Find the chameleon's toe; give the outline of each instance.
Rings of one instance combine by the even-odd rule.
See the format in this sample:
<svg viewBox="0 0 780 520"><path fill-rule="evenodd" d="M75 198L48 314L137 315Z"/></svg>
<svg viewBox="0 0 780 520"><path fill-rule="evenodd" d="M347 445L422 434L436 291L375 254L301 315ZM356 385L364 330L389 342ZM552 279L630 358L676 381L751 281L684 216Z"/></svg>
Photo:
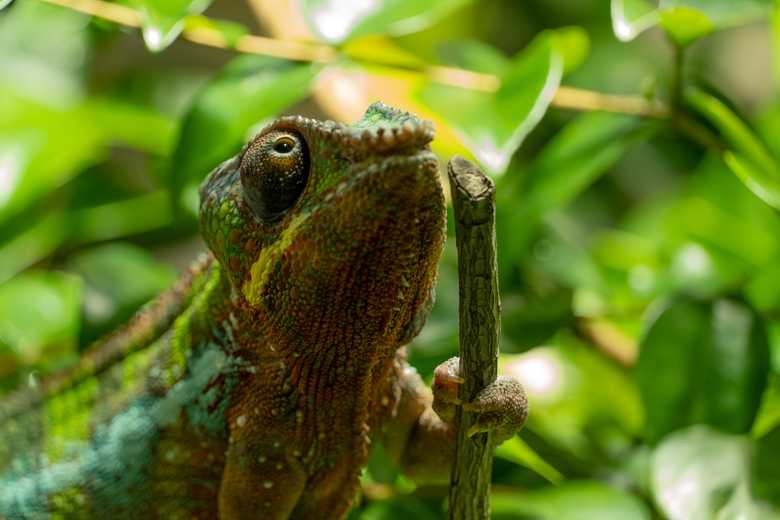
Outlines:
<svg viewBox="0 0 780 520"><path fill-rule="evenodd" d="M508 376L500 376L492 384L481 390L472 402L463 404L463 409L478 414L476 421L470 428L468 432L469 437L479 432L494 431L496 440L500 443L510 438L523 427L528 415L528 403L525 391L521 384L513 378Z"/></svg>
<svg viewBox="0 0 780 520"><path fill-rule="evenodd" d="M463 378L459 376L459 357L453 357L444 362L437 367L434 372L434 377L432 388L434 398L433 403L433 409L442 420L449 423L454 419L456 405L460 404L461 402L458 396L460 385L464 382Z"/></svg>

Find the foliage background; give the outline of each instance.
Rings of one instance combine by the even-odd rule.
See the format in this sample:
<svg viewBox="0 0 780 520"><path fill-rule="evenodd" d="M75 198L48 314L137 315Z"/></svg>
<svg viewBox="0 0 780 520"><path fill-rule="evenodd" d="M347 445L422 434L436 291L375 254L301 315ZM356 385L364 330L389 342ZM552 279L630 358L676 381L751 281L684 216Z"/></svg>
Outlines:
<svg viewBox="0 0 780 520"><path fill-rule="evenodd" d="M434 148L443 161L456 152L478 159L497 181L499 258L503 306L502 367L525 382L533 410L527 429L498 450L494 471L493 509L495 518L636 519L780 518L780 221L780 115L775 4L768 0L577 0L452 0L266 1L128 0L120 3L82 2L96 17L38 0L2 1L0 15L0 392L35 381L45 373L72 362L82 350L171 283L201 247L196 221L197 183L266 121L283 112L352 121L376 98L435 120L438 131ZM353 518L443 517L446 489L417 488L385 464L379 451L365 474L362 498ZM438 301L427 326L412 348L413 362L424 375L457 350L457 282L453 239L440 266Z"/></svg>

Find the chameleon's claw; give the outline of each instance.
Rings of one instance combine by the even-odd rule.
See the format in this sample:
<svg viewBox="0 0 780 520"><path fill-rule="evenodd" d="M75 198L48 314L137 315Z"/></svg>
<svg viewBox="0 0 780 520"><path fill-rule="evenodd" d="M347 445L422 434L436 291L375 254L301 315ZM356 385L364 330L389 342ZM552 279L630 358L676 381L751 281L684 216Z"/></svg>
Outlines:
<svg viewBox="0 0 780 520"><path fill-rule="evenodd" d="M491 384L481 390L473 401L463 404L457 397L459 388L463 381L459 374L459 358L454 357L441 364L435 369L433 388L434 398L433 409L446 422L450 422L454 419L456 406L462 404L464 410L477 414L476 422L467 431L468 438L480 432L494 431L497 442L503 442L520 430L526 421L528 413L528 403L525 391L518 381L508 376L500 376Z"/></svg>

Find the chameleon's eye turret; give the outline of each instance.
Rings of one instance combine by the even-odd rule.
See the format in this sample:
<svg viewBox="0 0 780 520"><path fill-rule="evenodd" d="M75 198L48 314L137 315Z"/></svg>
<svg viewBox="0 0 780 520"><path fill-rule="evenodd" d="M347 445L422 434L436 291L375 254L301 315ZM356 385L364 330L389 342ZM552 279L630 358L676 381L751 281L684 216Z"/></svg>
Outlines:
<svg viewBox="0 0 780 520"><path fill-rule="evenodd" d="M272 222L293 206L305 188L309 171L309 158L305 141L298 133L290 131L275 130L261 136L249 146L241 160L240 173L245 200L257 217L266 222Z"/></svg>

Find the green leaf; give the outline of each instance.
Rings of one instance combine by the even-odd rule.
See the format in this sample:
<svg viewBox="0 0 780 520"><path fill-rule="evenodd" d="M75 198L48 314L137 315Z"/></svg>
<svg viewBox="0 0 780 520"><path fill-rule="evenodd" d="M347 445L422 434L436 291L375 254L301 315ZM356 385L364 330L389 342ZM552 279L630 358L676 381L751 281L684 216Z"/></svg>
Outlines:
<svg viewBox="0 0 780 520"><path fill-rule="evenodd" d="M429 107L440 115L454 127L462 139L486 169L494 174L503 173L509 163L511 156L544 115L560 82L563 71L563 58L549 33L544 33L510 61L501 79L501 88L495 93L482 92L428 82L419 93L420 98Z"/></svg>
<svg viewBox="0 0 780 520"><path fill-rule="evenodd" d="M189 15L196 15L202 13L210 4L212 0L131 0L132 4L139 10L141 16L143 37L148 49L154 52L158 52L169 46L179 35L184 27L184 18Z"/></svg>
<svg viewBox="0 0 780 520"><path fill-rule="evenodd" d="M752 471L751 478L752 490L756 497L772 502L775 506L780 506L780 467L777 463L777 458L780 453L780 425L778 425L757 440L752 455Z"/></svg>
<svg viewBox="0 0 780 520"><path fill-rule="evenodd" d="M659 23L677 44L684 46L714 31L751 22L768 16L771 11L771 0L660 0L657 7L645 0L612 0L611 7L613 30L619 40L628 41Z"/></svg>
<svg viewBox="0 0 780 520"><path fill-rule="evenodd" d="M641 405L635 385L625 373L590 346L580 341L568 333L562 332L542 346L517 355L501 355L499 362L499 372L516 377L525 387L532 412L526 427L530 433L541 436L549 443L581 460L593 462L596 455L610 452L628 444L641 428ZM548 467L544 474L554 479ZM556 468L566 474L564 468L556 464Z"/></svg>
<svg viewBox="0 0 780 520"><path fill-rule="evenodd" d="M685 46L691 43L697 39L714 31L715 27L710 19L702 12L696 9L685 7L671 7L660 12L661 25L669 35L678 45Z"/></svg>
<svg viewBox="0 0 780 520"><path fill-rule="evenodd" d="M564 479L563 475L556 469L548 463L526 443L519 436L514 436L496 448L495 456L515 463L522 466L530 469L544 478L551 483L556 484L560 484Z"/></svg>
<svg viewBox="0 0 780 520"><path fill-rule="evenodd" d="M712 309L712 322L706 361L702 368L703 384L704 417L706 422L724 431L732 433L749 432L757 414L767 382L769 366L769 345L765 326L761 317L746 304L732 300L722 299L714 302Z"/></svg>
<svg viewBox="0 0 780 520"><path fill-rule="evenodd" d="M146 250L130 244L122 243L113 243L90 249L75 256L68 263L68 269L80 275L85 281L84 308L85 321L81 336L83 344L87 344L117 325L127 320L140 305L152 299L160 292L169 287L175 279L175 272L170 266L157 262Z"/></svg>
<svg viewBox="0 0 780 520"><path fill-rule="evenodd" d="M0 88L0 168L2 172L0 186L0 224L12 215L28 207L45 194L59 187L79 173L82 168L97 161L105 152L102 146L104 142L104 133L89 116L87 105L61 109L44 106L18 97Z"/></svg>
<svg viewBox="0 0 780 520"><path fill-rule="evenodd" d="M694 378L689 374L697 368L697 350L706 334L708 314L705 306L689 300L681 299L670 304L659 313L648 327L640 344L640 352L636 368L636 377L645 412L645 429L648 439L652 442L660 440L665 434L688 424L692 406L691 397L694 393Z"/></svg>
<svg viewBox="0 0 780 520"><path fill-rule="evenodd" d="M73 211L68 217L70 221L72 236L81 243L86 243L114 239L147 232L169 226L173 223L173 214L169 194L163 190L159 190L147 194L110 203L102 204ZM143 214L143 218L138 217Z"/></svg>
<svg viewBox="0 0 780 520"><path fill-rule="evenodd" d="M64 211L54 211L31 223L28 227L0 245L0 284L8 280L23 270L55 251L70 235L70 221Z"/></svg>
<svg viewBox="0 0 780 520"><path fill-rule="evenodd" d="M312 30L322 39L331 43L336 43L367 34L387 34L396 35L419 31L429 26L453 11L467 4L471 0L378 0L370 2L354 2L347 0L302 0L300 4L305 18Z"/></svg>
<svg viewBox="0 0 780 520"><path fill-rule="evenodd" d="M528 246L538 229L542 217L551 211L568 203L614 165L632 143L646 134L650 127L645 127L639 119L629 116L605 113L591 113L578 116L549 141L531 165L530 170L521 176L519 171L512 171L498 181L497 224L498 241L502 246L499 273L510 273L510 263L515 262L526 253Z"/></svg>
<svg viewBox="0 0 780 520"><path fill-rule="evenodd" d="M79 327L79 312L82 290L81 280L76 276L53 272L31 272L19 276L5 283L0 286L0 343L10 346L25 365L39 364L44 361L62 360L63 356L74 353Z"/></svg>
<svg viewBox="0 0 780 520"><path fill-rule="evenodd" d="M668 433L688 425L698 423L710 424L726 432L741 433L749 431L756 416L767 381L769 350L764 323L756 312L744 303L723 299L708 305L680 297L666 306L649 325L641 342L636 375L645 411L645 431L650 442L656 442Z"/></svg>
<svg viewBox="0 0 780 520"><path fill-rule="evenodd" d="M249 29L243 25L232 21L213 19L198 14L193 16L189 16L184 19L184 29L188 30L207 29L217 31L222 35L228 47L234 47L239 40L241 38L249 33Z"/></svg>
<svg viewBox="0 0 780 520"><path fill-rule="evenodd" d="M172 159L169 166L171 191L175 201L197 216L197 188L202 179L215 167L239 150L251 128L273 117L279 112L308 95L312 81L319 70L319 66L293 63L252 56L243 56L233 61L225 70L224 74L207 84L197 96L184 120Z"/></svg>
<svg viewBox="0 0 780 520"><path fill-rule="evenodd" d="M651 3L644 0L611 0L611 15L613 31L617 38L622 41L630 41L646 30L654 26L660 21L660 17L656 8Z"/></svg>
<svg viewBox="0 0 780 520"><path fill-rule="evenodd" d="M611 520L649 520L651 516L645 505L637 498L626 492L595 481L569 481L559 486L521 493L493 492L491 496L492 519L505 520L523 518L532 518L536 520L581 520L588 519Z"/></svg>
<svg viewBox="0 0 780 520"><path fill-rule="evenodd" d="M718 433L702 426L695 426L669 436L655 451L651 464L651 480L654 499L665 516L671 520L698 520L744 518L767 520L778 517L768 507L755 501L749 494L748 443L744 437Z"/></svg>
<svg viewBox="0 0 780 520"><path fill-rule="evenodd" d="M724 103L715 97L699 89L689 89L686 93L685 98L692 108L698 112L716 127L728 145L728 149L723 154L723 160L737 176L754 194L775 208L780 208L780 167L776 159L749 126Z"/></svg>

